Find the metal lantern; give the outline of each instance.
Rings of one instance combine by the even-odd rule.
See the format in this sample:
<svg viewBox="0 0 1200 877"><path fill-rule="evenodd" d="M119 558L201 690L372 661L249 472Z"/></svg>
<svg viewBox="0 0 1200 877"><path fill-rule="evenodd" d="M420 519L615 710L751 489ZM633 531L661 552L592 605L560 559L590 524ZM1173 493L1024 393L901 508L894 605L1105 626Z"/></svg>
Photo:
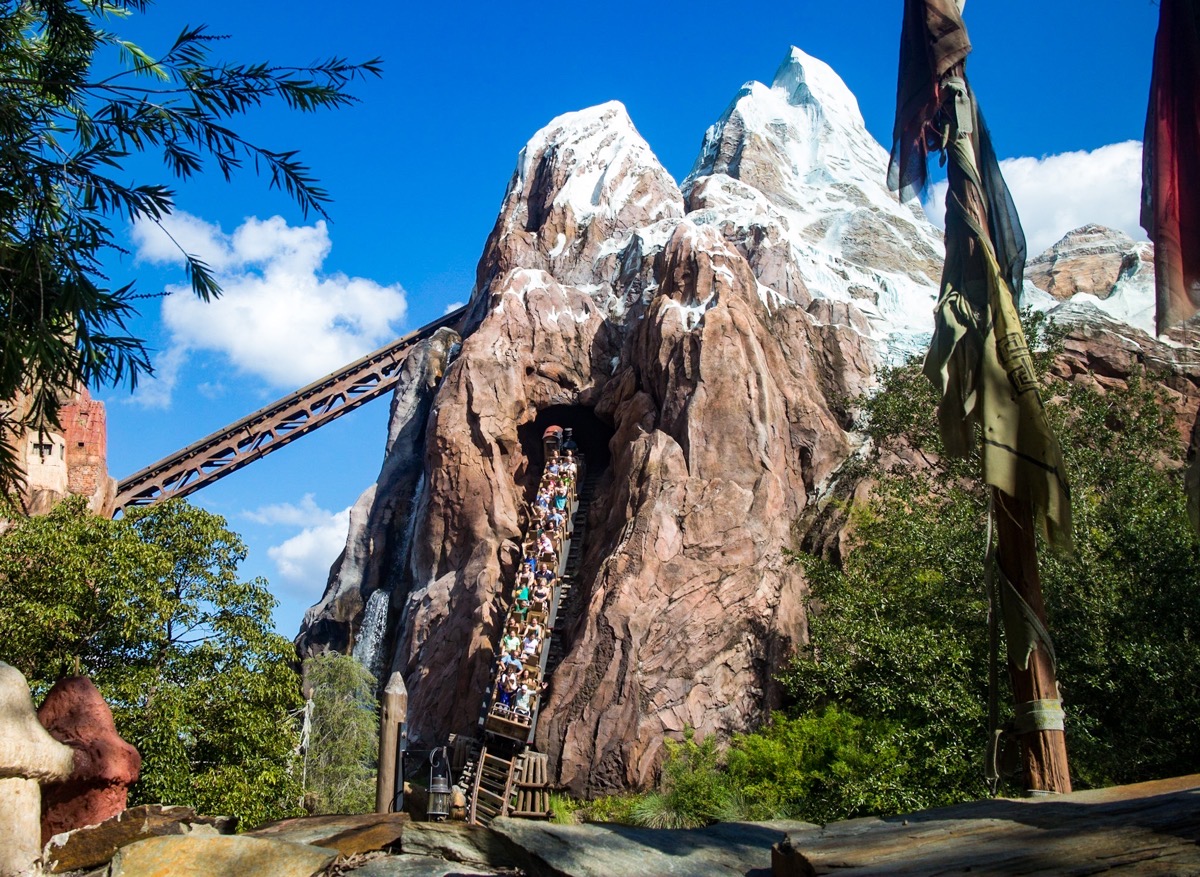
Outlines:
<svg viewBox="0 0 1200 877"><path fill-rule="evenodd" d="M451 797L450 774L449 765L445 746L431 751L430 756L430 777L427 812L430 821L443 821L449 816Z"/></svg>

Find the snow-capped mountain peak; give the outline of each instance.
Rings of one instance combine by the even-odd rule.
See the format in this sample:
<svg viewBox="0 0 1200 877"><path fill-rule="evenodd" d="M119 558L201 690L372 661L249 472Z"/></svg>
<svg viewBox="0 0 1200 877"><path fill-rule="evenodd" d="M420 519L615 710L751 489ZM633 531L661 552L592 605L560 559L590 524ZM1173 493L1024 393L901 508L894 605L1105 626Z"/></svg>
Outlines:
<svg viewBox="0 0 1200 877"><path fill-rule="evenodd" d="M887 151L868 133L854 96L829 65L792 47L769 86L754 82L744 85L720 119L707 130L701 153L682 187L691 209L719 219L728 237L740 240L770 236L786 240L792 249L790 261L797 266L810 296L851 303L865 314L886 358L895 359L923 345L930 331L942 256L941 237L915 202L902 205L886 186ZM735 179L741 186L732 186L721 178ZM763 199L772 206L769 212L762 209ZM750 197L747 188L763 197Z"/></svg>

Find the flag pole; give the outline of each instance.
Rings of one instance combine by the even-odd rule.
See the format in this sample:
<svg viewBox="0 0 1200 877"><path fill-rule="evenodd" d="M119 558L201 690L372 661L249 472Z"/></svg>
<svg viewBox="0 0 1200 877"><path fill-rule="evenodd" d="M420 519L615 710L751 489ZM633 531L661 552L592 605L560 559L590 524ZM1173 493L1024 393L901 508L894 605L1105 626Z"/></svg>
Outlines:
<svg viewBox="0 0 1200 877"><path fill-rule="evenodd" d="M1026 790L1033 792L1070 793L1071 785L1053 651L1049 641L1021 655L1022 644L1028 640L1023 627L1030 622L1020 607L1027 607L1043 632L1048 626L1038 565L1034 513L1028 502L991 487L996 530L996 562L1002 577L998 588L1007 643L1007 666L1017 712L1013 730L1021 746L1022 773ZM947 162L948 200L955 196L979 230L990 229L986 200L979 187L980 176L977 168L965 167L953 159ZM974 156L973 131L960 131L958 115L947 112L950 141L962 137L970 146L955 153ZM941 87L949 91L951 79L965 82L965 63L958 63L941 77ZM969 260L983 262L982 241L968 236L966 243ZM1045 722L1047 710L1058 712ZM968 89L967 99L974 101Z"/></svg>
<svg viewBox="0 0 1200 877"><path fill-rule="evenodd" d="M1001 601L1016 599L1029 606L1044 630L1047 622L1038 567L1032 510L1026 503L992 487L996 518L998 567L1015 593L1001 592ZM1022 714L1018 714L1016 734L1021 746L1022 772L1026 790L1037 793L1069 793L1072 789L1060 707L1049 707L1058 711L1057 728L1043 726L1049 723L1024 720ZM1020 710L1021 704L1057 704L1060 699L1053 656L1046 649L1038 648L1029 653L1025 666L1021 666L1021 656L1014 654L1014 634L1007 623L1013 612L1004 611L1008 657L1008 669L1015 702Z"/></svg>
<svg viewBox="0 0 1200 877"><path fill-rule="evenodd" d="M1007 665L1016 711L1013 732L1021 744L1022 777L1027 791L1035 793L1068 793L1071 786L1054 656L1048 633L1044 599L1039 573L1033 508L1025 501L993 486L991 490L996 530L996 562L1001 573L998 589L1007 647ZM990 226L986 199L980 190L978 169L952 159L947 162L948 189L947 202L955 199L976 228L986 233ZM968 144L966 149L954 150L954 156L977 154L973 142L974 131L960 131L958 114L946 113L950 143L960 138ZM943 74L940 85L946 91L953 89L952 80L965 81L965 63L959 62ZM966 236L967 259L978 264L984 262L983 242L973 236ZM1043 637L1034 637L1035 648L1027 649L1029 625L1041 630ZM974 99L967 88L966 99Z"/></svg>
<svg viewBox="0 0 1200 877"><path fill-rule="evenodd" d="M1024 786L1031 794L1071 791L1053 644L1048 632L1037 558L1037 530L1053 545L1070 549L1070 492L1058 444L1049 425L1018 311L1025 257L1024 236L986 128L965 74L965 61L972 48L961 16L962 0L905 0L900 51L896 115L888 182L905 199L926 187L928 152L941 151L947 164L945 259L925 373L941 393L937 416L947 455L980 454L983 475L990 491L994 541L990 534L986 571L993 608L1005 630L1007 665L1014 697L1014 718L1006 729L1021 742Z"/></svg>

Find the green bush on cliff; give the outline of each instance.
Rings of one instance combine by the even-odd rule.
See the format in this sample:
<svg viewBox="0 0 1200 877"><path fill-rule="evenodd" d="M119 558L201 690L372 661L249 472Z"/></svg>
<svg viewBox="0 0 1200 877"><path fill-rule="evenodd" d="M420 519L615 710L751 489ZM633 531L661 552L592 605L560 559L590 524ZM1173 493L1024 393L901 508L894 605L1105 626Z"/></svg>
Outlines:
<svg viewBox="0 0 1200 877"><path fill-rule="evenodd" d="M236 815L244 828L297 812L300 790L298 712L301 704L292 643L273 631L271 615L275 602L263 580L240 581L236 569L245 555L244 545L220 517L176 499L147 509L133 508L117 521L91 516L80 499L69 499L45 517L19 519L0 539L0 658L20 668L38 696L62 675L80 672L91 676L112 708L119 733L141 751L143 762L141 778L131 791L131 803L189 804L202 812Z"/></svg>

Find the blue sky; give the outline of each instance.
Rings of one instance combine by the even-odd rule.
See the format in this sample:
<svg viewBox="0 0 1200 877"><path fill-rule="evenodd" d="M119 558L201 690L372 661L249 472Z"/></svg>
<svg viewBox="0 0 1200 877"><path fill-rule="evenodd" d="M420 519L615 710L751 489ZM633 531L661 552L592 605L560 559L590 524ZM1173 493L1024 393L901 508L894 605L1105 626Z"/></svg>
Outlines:
<svg viewBox="0 0 1200 877"><path fill-rule="evenodd" d="M202 306L182 297L148 301L134 329L147 339L162 379L143 384L136 394L108 389L110 472L121 478L467 300L477 262L522 145L554 116L614 99L623 101L640 132L676 180L688 174L704 133L747 80L769 81L792 43L832 65L856 95L870 131L886 145L893 120L899 0L772 3L655 2L541 6L478 2L421 4L350 2L338 8L303 0L210 1L200 6L166 3L119 27L152 54L161 53L184 24L206 23L211 32L232 36L219 49L228 59L300 64L331 56L385 59L385 77L358 85L358 107L309 117L266 108L237 125L264 147L298 149L333 195L332 222L321 226L248 172L227 185L215 174L180 187L175 231L220 267L227 294L221 304ZM1157 9L1149 0L970 1L964 11L975 49L967 65L1035 251L1085 221L1101 221L1137 235L1137 166ZM244 574L266 576L280 600L278 629L293 636L304 609L318 598L344 531L345 510L378 474L388 406L381 399L192 496L193 501L227 517L251 547ZM154 236L128 230L131 255L110 265L113 282L136 281L144 294L182 284L182 269ZM138 182L161 181L156 168L139 166Z"/></svg>

